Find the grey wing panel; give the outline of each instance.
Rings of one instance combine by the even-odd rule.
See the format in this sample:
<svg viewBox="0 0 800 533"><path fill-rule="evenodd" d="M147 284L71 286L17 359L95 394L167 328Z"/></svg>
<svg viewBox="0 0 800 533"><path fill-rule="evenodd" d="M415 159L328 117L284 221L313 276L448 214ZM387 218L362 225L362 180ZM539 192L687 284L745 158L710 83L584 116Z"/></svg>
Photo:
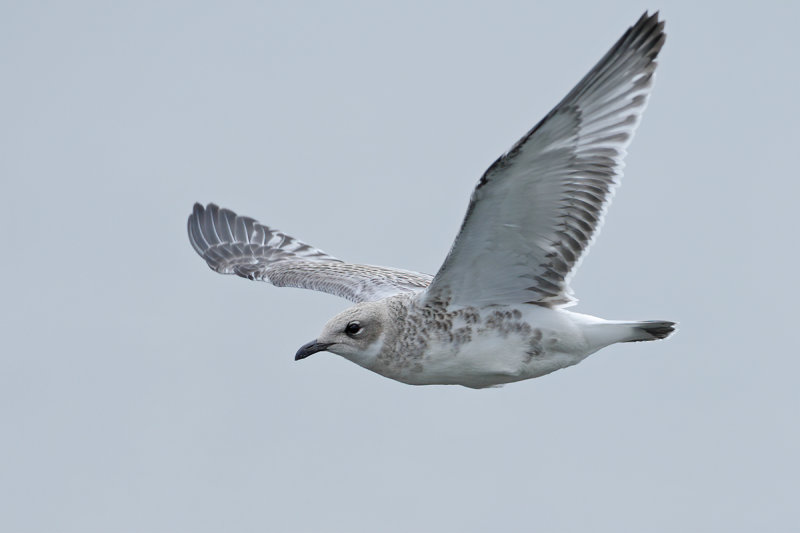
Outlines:
<svg viewBox="0 0 800 533"><path fill-rule="evenodd" d="M552 111L485 172L473 193L463 224L447 258L432 282L426 297L464 304L481 303L538 303L548 305L566 305L573 301L568 281L596 234L621 173L625 151L641 118L651 89L656 57L664 42L663 22L645 13Z"/></svg>
<svg viewBox="0 0 800 533"><path fill-rule="evenodd" d="M205 207L196 203L188 221L189 239L196 252L205 260L210 268L222 274L234 274L248 279L263 281L279 287L293 287L311 289L339 296L355 302L376 300L396 294L422 291L430 282L433 276L392 268L346 263L280 231L268 227L251 218L237 215L232 211L210 204Z"/></svg>
<svg viewBox="0 0 800 533"><path fill-rule="evenodd" d="M211 202L206 208L197 202L188 220L188 232L191 243L197 253L206 260L210 268L220 273L243 275L236 272L237 267L250 264L262 264L290 260L341 262L340 260L282 232L261 224L249 217L239 216L231 210L220 208Z"/></svg>

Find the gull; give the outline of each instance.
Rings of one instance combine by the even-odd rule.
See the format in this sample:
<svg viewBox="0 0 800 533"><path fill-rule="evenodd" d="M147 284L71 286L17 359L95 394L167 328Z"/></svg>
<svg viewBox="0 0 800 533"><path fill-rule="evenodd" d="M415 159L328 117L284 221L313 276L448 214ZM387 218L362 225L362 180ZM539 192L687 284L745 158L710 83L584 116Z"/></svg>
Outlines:
<svg viewBox="0 0 800 533"><path fill-rule="evenodd" d="M195 205L187 223L191 245L213 270L279 286L313 289L346 298L356 304L329 320L318 337L297 350L296 361L322 351L332 352L381 375L410 385L455 384L473 388L486 388L537 377L576 364L598 350L615 343L664 339L674 331L675 322L659 320L637 321L606 320L565 309L576 302L568 283L586 250L594 240L621 174L625 152L643 112L652 87L656 58L665 41L664 22L645 12L558 105L486 170L474 190L462 226L442 266L435 276L393 268L347 263L293 237L213 204Z"/></svg>

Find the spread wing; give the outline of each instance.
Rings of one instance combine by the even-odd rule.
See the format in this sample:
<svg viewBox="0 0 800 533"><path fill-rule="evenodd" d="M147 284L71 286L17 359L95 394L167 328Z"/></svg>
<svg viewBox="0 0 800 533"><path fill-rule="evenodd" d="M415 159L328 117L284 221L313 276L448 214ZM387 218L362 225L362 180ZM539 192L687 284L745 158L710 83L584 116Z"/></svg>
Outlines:
<svg viewBox="0 0 800 533"><path fill-rule="evenodd" d="M551 112L487 170L474 191L463 224L446 260L430 285L425 298L447 300L455 304L491 304L536 303L552 306L566 305L574 302L567 281L601 225L604 212L621 175L623 157L646 105L656 64L655 59L664 42L663 22L659 22L657 13L651 16L646 13L620 39L600 61Z"/></svg>
<svg viewBox="0 0 800 533"><path fill-rule="evenodd" d="M432 279L431 275L384 267L346 263L290 236L261 224L249 217L239 216L227 209L221 209L213 203L205 207L197 203L188 220L189 238L194 249L207 263L211 269L223 274L233 274L253 280L264 281L280 287L296 287L316 290L339 296L355 302L372 301L401 293L418 292L426 288Z"/></svg>

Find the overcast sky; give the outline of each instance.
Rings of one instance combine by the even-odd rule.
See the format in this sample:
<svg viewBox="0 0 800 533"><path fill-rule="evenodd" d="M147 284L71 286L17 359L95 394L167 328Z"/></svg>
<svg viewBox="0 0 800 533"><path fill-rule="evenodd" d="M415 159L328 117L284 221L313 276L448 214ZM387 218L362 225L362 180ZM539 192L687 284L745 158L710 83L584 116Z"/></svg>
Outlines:
<svg viewBox="0 0 800 533"><path fill-rule="evenodd" d="M796 3L786 2L597 2L136 2L4 2L0 8L0 123L3 237L0 378L0 530L16 533L538 531L595 532L796 531L800 528L798 390L796 214L800 109ZM546 113L646 9L661 9L668 35L649 107L630 149L624 178L600 235L573 282L580 311L612 319L672 319L681 327L667 342L614 345L574 367L531 381L480 391L445 386L411 387L380 377L329 353L294 363L293 353L349 302L322 293L277 288L211 272L189 245L184 224L194 202L215 202L287 232L344 259L435 273L455 236L473 187L485 168Z"/></svg>

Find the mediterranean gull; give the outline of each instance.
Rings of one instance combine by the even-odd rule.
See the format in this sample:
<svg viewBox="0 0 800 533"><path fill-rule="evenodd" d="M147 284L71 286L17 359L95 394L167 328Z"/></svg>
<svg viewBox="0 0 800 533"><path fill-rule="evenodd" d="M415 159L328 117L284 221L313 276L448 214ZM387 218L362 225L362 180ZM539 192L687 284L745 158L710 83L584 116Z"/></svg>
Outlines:
<svg viewBox="0 0 800 533"><path fill-rule="evenodd" d="M285 286L319 290L357 303L327 322L318 338L297 350L296 361L321 351L330 351L381 375L408 384L457 384L473 388L485 388L537 377L578 363L601 348L616 343L663 339L674 331L674 321L611 321L564 310L575 302L568 282L601 225L603 215L621 175L623 157L647 103L656 66L655 60L665 40L664 22L646 12L553 110L484 173L473 193L461 229L436 276L392 268L347 263L286 234L212 204L196 204L187 224L193 247L214 271Z"/></svg>

